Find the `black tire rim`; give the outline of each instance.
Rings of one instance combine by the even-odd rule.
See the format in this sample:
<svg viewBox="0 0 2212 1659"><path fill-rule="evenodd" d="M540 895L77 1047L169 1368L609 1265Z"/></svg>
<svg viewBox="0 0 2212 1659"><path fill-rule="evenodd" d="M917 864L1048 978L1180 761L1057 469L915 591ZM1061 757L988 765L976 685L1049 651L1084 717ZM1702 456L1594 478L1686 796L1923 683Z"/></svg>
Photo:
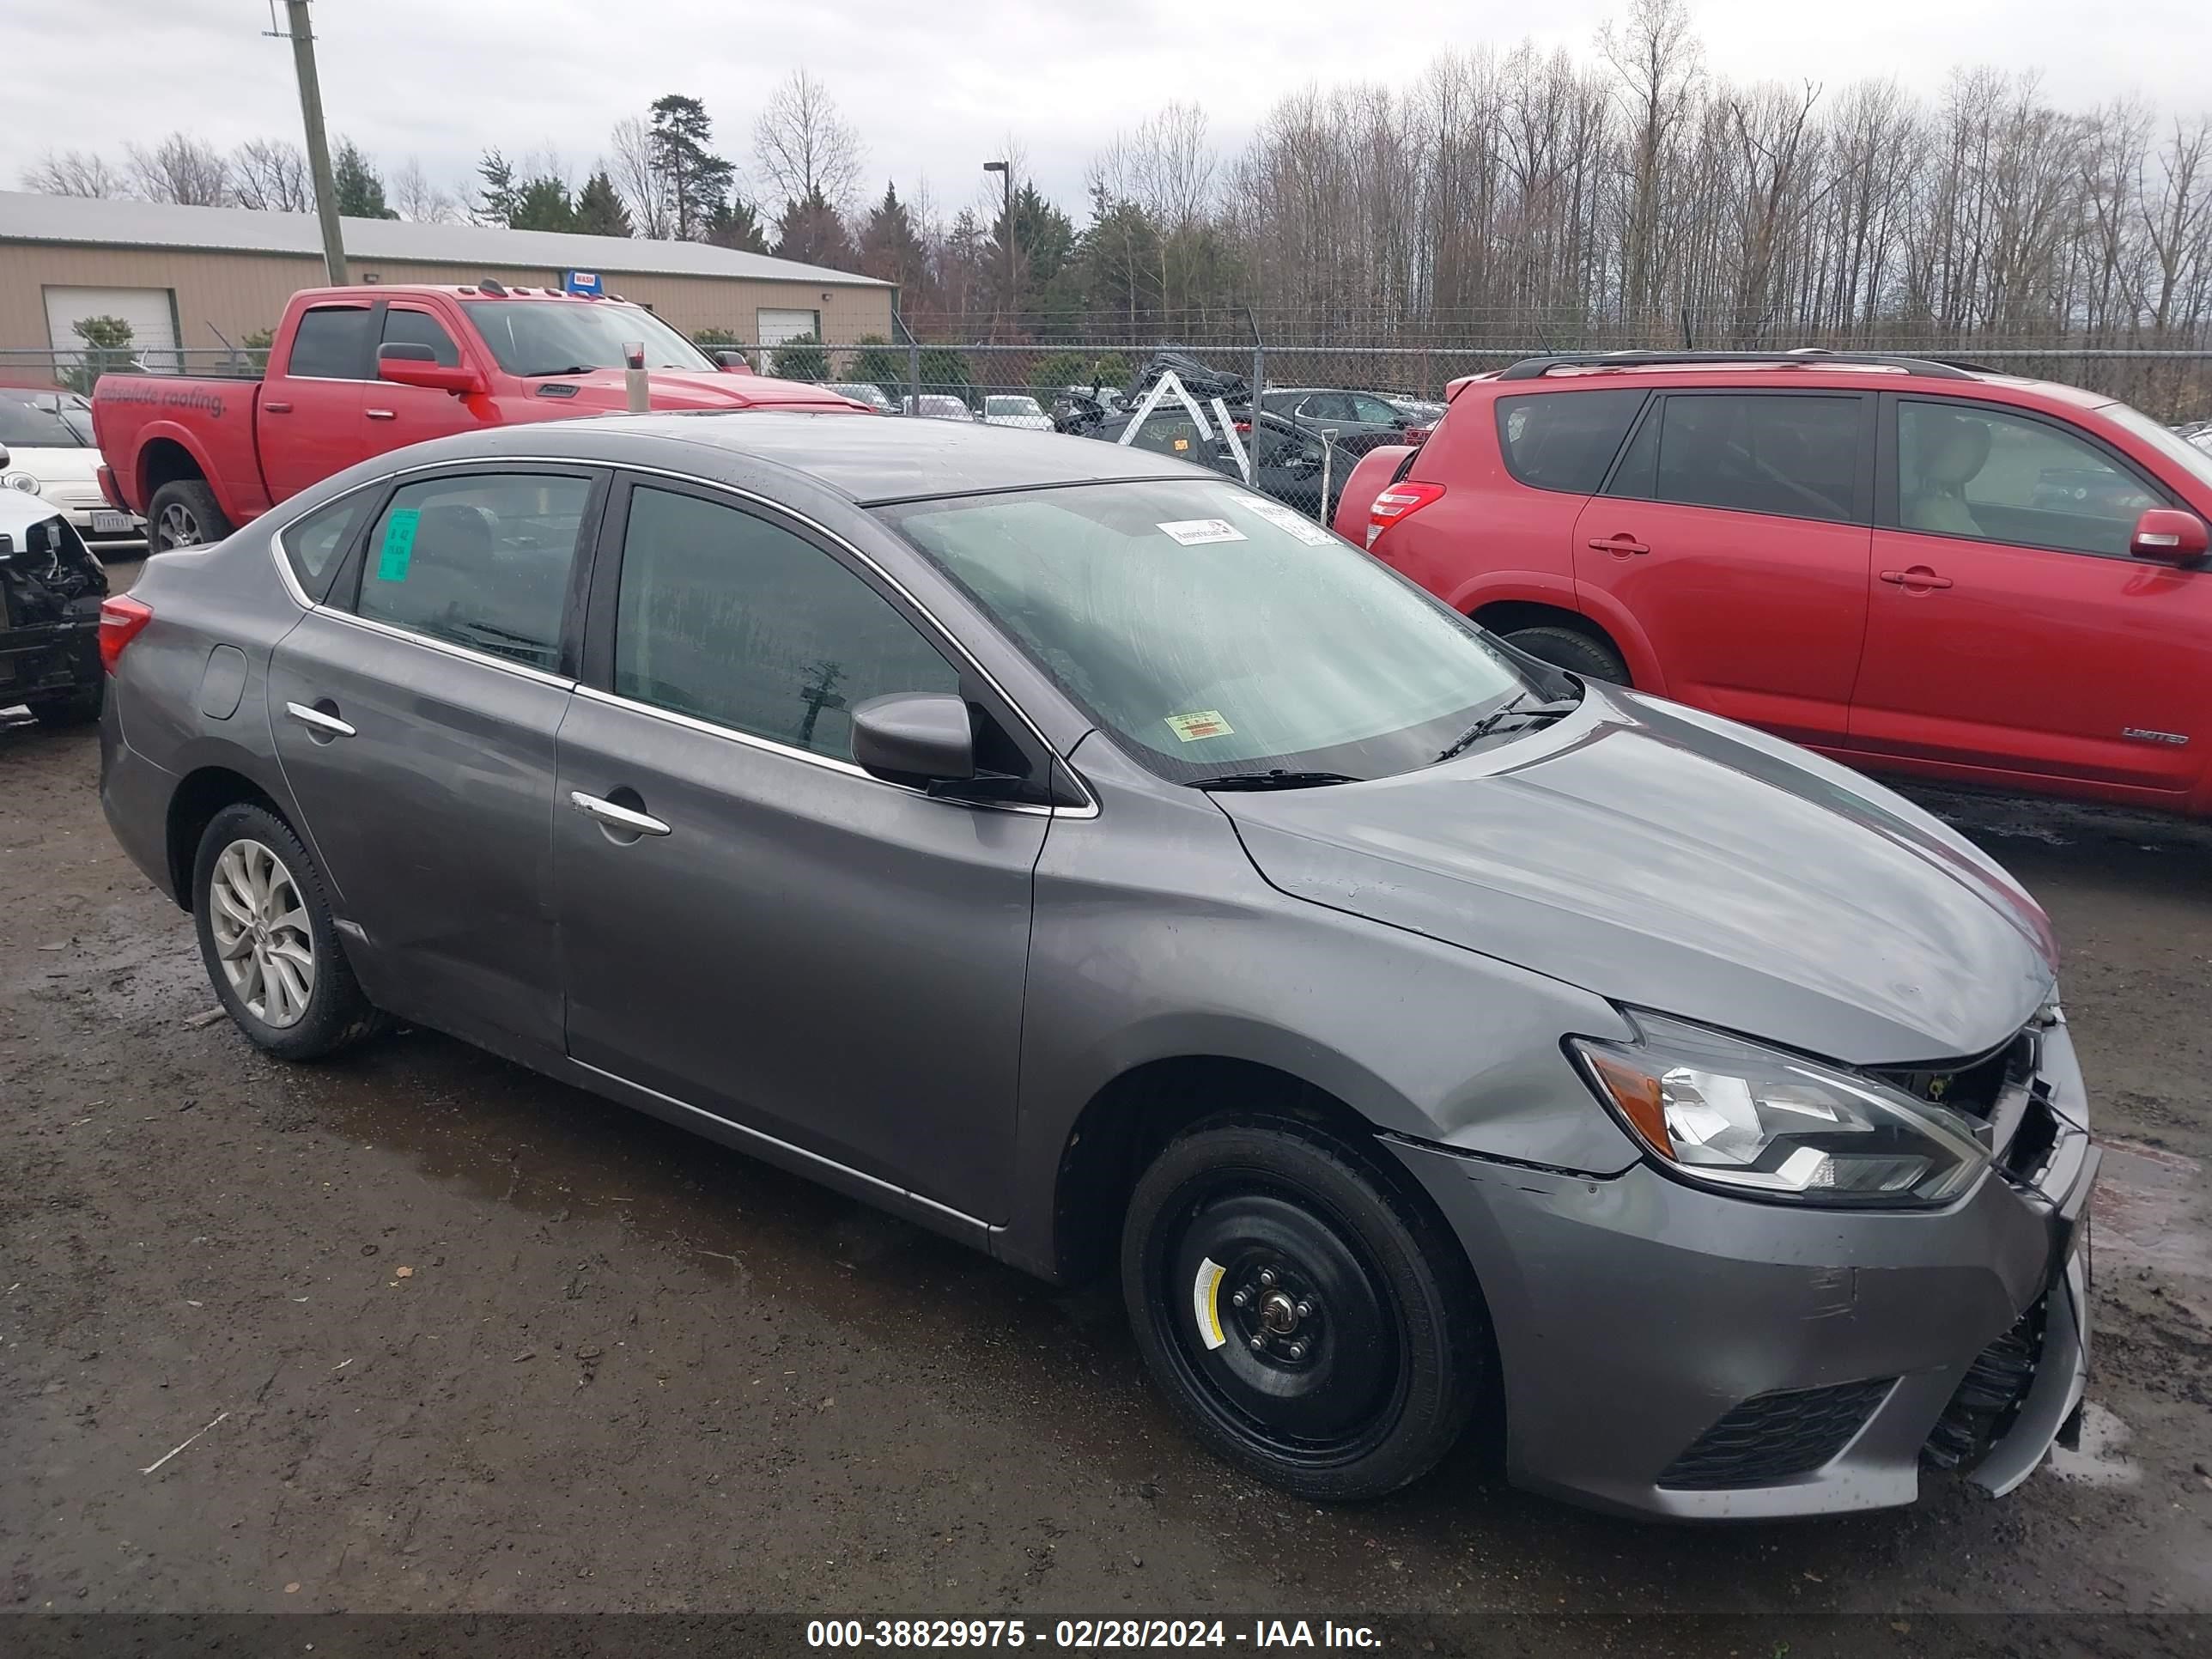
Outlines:
<svg viewBox="0 0 2212 1659"><path fill-rule="evenodd" d="M1252 1171L1224 1171L1186 1187L1153 1230L1146 1251L1150 1312L1155 1334L1191 1402L1221 1431L1269 1460L1319 1470L1357 1462L1388 1437L1401 1413L1412 1367L1406 1337L1379 1273L1346 1229L1307 1195Z"/></svg>

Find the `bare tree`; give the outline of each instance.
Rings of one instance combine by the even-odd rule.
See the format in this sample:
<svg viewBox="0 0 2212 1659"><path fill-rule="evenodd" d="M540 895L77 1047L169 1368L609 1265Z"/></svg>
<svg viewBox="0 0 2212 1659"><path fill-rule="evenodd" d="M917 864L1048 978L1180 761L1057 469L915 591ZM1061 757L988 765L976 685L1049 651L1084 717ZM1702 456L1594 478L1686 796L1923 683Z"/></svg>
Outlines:
<svg viewBox="0 0 2212 1659"><path fill-rule="evenodd" d="M115 198L131 194L129 181L123 172L95 152L70 150L58 153L49 151L21 175L24 189L45 194L84 198Z"/></svg>
<svg viewBox="0 0 2212 1659"><path fill-rule="evenodd" d="M421 222L465 222L465 216L459 197L430 181L418 158L410 156L394 173L388 187L391 204L403 219Z"/></svg>
<svg viewBox="0 0 2212 1659"><path fill-rule="evenodd" d="M313 186L307 159L301 147L282 139L257 139L242 143L233 153L228 164L232 193L238 206L268 211L306 212L313 210Z"/></svg>
<svg viewBox="0 0 2212 1659"><path fill-rule="evenodd" d="M229 164L208 142L179 131L149 149L135 144L126 148L135 191L149 200L204 206L224 205L232 198Z"/></svg>
<svg viewBox="0 0 2212 1659"><path fill-rule="evenodd" d="M665 240L673 232L673 206L656 158L647 123L635 116L618 122L611 132L609 156L601 163L616 186L639 236Z"/></svg>
<svg viewBox="0 0 2212 1659"><path fill-rule="evenodd" d="M1686 0L1633 0L1627 19L1617 27L1609 22L1599 33L1599 49L1620 79L1617 96L1626 121L1626 175L1622 180L1622 297L1626 309L1650 315L1660 308L1665 247L1662 223L1674 145L1696 103L1702 52L1692 33Z"/></svg>
<svg viewBox="0 0 2212 1659"><path fill-rule="evenodd" d="M793 70L772 94L754 126L754 140L759 173L785 203L823 202L842 212L849 207L863 161L863 150L856 130L842 118L826 88L802 68Z"/></svg>

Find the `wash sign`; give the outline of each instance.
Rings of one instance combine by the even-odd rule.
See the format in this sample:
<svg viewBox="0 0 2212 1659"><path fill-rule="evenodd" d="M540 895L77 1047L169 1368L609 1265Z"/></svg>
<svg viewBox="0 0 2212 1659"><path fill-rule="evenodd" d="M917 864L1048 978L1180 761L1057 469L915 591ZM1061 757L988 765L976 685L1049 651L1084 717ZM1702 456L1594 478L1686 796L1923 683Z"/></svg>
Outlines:
<svg viewBox="0 0 2212 1659"><path fill-rule="evenodd" d="M566 292L577 295L600 296L604 292L602 275L597 271L569 270L564 273L564 285Z"/></svg>

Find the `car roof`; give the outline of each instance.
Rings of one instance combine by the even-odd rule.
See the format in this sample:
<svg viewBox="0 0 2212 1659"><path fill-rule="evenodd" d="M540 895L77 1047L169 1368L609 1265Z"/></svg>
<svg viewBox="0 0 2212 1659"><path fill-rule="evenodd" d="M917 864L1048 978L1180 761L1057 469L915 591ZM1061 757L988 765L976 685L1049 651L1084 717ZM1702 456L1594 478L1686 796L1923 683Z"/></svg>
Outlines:
<svg viewBox="0 0 2212 1659"><path fill-rule="evenodd" d="M645 463L635 441L712 450L733 459L763 464L864 506L897 501L1091 483L1163 478L1219 480L1219 474L1153 453L1092 439L967 422L859 414L757 409L611 416L503 427L419 446L407 453L417 462L555 452L611 465ZM660 463L708 478L725 470L696 453L665 456Z"/></svg>
<svg viewBox="0 0 2212 1659"><path fill-rule="evenodd" d="M1995 391L2012 401L2052 400L2083 409L2100 409L2113 400L2107 395L2058 382L2009 375L1982 367L1929 361L1923 368L1909 358L1869 361L1812 357L1802 362L1732 360L1717 352L1709 358L1636 363L1561 361L1544 372L1510 379L1499 370L1455 380L1446 390L1454 395L1475 384L1506 395L1540 391L1623 386L1645 387L1686 385L1747 386L1772 386L1778 380L1808 389L1912 389L1916 393L1972 398Z"/></svg>

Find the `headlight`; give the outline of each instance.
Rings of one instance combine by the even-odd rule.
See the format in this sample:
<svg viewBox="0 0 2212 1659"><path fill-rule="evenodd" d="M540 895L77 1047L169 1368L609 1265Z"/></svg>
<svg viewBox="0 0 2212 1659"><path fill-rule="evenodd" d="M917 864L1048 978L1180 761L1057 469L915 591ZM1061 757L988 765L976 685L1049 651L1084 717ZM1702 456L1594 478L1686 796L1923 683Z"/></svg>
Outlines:
<svg viewBox="0 0 2212 1659"><path fill-rule="evenodd" d="M8 488L34 495L40 492L40 483L37 478L26 472L16 471L8 473L0 482Z"/></svg>
<svg viewBox="0 0 2212 1659"><path fill-rule="evenodd" d="M1630 1044L1571 1037L1567 1042L1600 1093L1644 1146L1674 1170L1695 1182L1745 1194L1832 1205L1925 1206L1945 1204L1970 1188L1990 1160L1972 1119L1867 1078L1683 1022L1638 1013L1632 1017L1642 1040Z"/></svg>

